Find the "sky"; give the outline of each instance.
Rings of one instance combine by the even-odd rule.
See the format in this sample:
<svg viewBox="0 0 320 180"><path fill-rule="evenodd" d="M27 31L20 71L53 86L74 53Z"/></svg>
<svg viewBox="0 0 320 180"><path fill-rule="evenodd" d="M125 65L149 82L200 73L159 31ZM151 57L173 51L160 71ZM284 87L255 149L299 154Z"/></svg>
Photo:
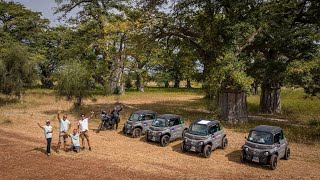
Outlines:
<svg viewBox="0 0 320 180"><path fill-rule="evenodd" d="M18 2L24 5L26 8L36 12L41 12L43 17L49 19L51 23L49 24L52 26L56 26L60 24L63 24L63 22L59 22L58 19L59 15L54 15L54 7L57 7L57 5L54 0L5 0L7 1L11 1ZM74 14L76 13L74 12L70 12Z"/></svg>

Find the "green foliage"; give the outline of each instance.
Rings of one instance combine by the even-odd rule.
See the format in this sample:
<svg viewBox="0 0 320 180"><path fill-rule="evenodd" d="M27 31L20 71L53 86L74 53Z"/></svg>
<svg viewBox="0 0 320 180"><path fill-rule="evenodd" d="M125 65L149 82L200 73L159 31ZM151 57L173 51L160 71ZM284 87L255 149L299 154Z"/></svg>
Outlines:
<svg viewBox="0 0 320 180"><path fill-rule="evenodd" d="M318 57L313 60L307 62L301 61L295 61L291 63L288 69L288 75L289 73L287 80L289 83L298 85L302 86L307 94L318 97L320 100L320 58Z"/></svg>
<svg viewBox="0 0 320 180"><path fill-rule="evenodd" d="M206 82L205 86L207 87L207 94L211 95L211 97L215 97L222 89L225 90L238 90L249 91L253 82L252 78L246 75L246 74L243 70L245 66L243 62L238 60L234 55L233 53L229 53L224 56L218 59L214 65L214 68L210 70L210 75L206 78Z"/></svg>
<svg viewBox="0 0 320 180"><path fill-rule="evenodd" d="M10 95L16 95L20 99L25 87L31 85L32 81L34 78L35 66L33 62L29 58L29 54L26 48L16 43L14 43L9 45L6 49L3 49L3 53L0 58L0 89L2 93Z"/></svg>
<svg viewBox="0 0 320 180"><path fill-rule="evenodd" d="M78 61L74 60L62 66L58 71L56 75L57 81L57 85L56 89L59 96L66 97L68 101L69 100L73 100L74 104L76 108L80 107L83 99L90 97L91 95L90 91L88 91L90 87L90 82L92 81L91 74L87 69L85 65L82 63Z"/></svg>

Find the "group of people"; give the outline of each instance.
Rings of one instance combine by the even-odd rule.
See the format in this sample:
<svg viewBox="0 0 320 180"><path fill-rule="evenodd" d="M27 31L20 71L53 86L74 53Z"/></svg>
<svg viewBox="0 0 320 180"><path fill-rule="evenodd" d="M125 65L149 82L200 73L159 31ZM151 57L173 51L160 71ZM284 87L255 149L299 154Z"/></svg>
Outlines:
<svg viewBox="0 0 320 180"><path fill-rule="evenodd" d="M56 152L59 153L59 151L62 141L64 147L63 147L65 151L69 151L72 150L76 152L80 152L80 137L82 141L82 149L85 149L85 139L87 140L89 151L91 151L91 149L89 137L89 130L88 126L89 124L89 120L93 118L93 116L94 112L91 112L91 116L87 118L86 118L84 114L81 115L81 119L78 122L77 128L74 128L72 133L70 134L68 133L71 128L71 123L67 118L67 114L63 115L62 119L60 118L60 114L58 111L57 117L59 124L59 139ZM49 120L46 120L46 124L42 127L38 122L39 127L43 129L44 131L45 137L47 141L47 148L46 152L49 157L51 153L51 145L53 129L51 125ZM70 137L71 142L69 147L67 147L67 139Z"/></svg>
<svg viewBox="0 0 320 180"><path fill-rule="evenodd" d="M86 118L84 114L81 114L81 117L79 121L78 120L77 128L74 128L72 133L70 134L68 133L71 128L71 123L67 118L67 114L64 114L62 118L60 118L60 114L58 111L57 115L57 119L59 123L59 139L56 152L59 153L60 148L62 141L63 143L63 149L66 151L71 151L80 152L80 137L81 139L82 149L85 149L85 139L86 139L88 146L89 151L93 150L92 149L90 145L89 132L89 121L93 118L94 112L91 112L91 116L87 118ZM46 125L42 126L38 122L38 126L44 130L44 134L47 141L47 147L46 151L48 156L50 156L51 152L51 145L53 129L51 125L50 124L50 120L46 120L45 124ZM118 123L120 122L120 118L119 113L122 109L122 106L117 106L112 110L111 115L115 120L116 125L116 129L118 129ZM70 144L67 148L67 139L70 138Z"/></svg>

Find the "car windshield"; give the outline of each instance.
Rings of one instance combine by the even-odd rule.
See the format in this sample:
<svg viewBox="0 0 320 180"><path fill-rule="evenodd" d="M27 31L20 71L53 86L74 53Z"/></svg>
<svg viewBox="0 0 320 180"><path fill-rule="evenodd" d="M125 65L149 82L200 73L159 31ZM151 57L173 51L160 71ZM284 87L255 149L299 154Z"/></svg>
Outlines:
<svg viewBox="0 0 320 180"><path fill-rule="evenodd" d="M167 121L166 119L162 119L159 118L155 119L152 123L153 126L160 127L164 127L168 126Z"/></svg>
<svg viewBox="0 0 320 180"><path fill-rule="evenodd" d="M130 116L129 121L139 121L141 118L140 114L139 114L134 113Z"/></svg>
<svg viewBox="0 0 320 180"><path fill-rule="evenodd" d="M208 127L206 125L200 124L192 124L189 129L189 133L196 135L202 135L204 136L208 134Z"/></svg>
<svg viewBox="0 0 320 180"><path fill-rule="evenodd" d="M257 131L251 131L249 135L248 140L251 142L262 144L266 144L271 145L273 141L272 134L267 132Z"/></svg>

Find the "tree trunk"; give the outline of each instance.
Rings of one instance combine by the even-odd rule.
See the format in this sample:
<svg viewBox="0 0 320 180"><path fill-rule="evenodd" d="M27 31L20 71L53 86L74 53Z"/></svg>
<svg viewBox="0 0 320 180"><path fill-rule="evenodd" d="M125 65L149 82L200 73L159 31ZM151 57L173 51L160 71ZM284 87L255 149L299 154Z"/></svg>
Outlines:
<svg viewBox="0 0 320 180"><path fill-rule="evenodd" d="M180 86L180 79L176 77L174 81L174 88L179 88Z"/></svg>
<svg viewBox="0 0 320 180"><path fill-rule="evenodd" d="M186 87L188 88L192 88L190 78L188 76L186 79L187 82Z"/></svg>
<svg viewBox="0 0 320 180"><path fill-rule="evenodd" d="M257 95L258 93L258 84L255 80L252 85L252 87L251 91L253 95Z"/></svg>
<svg viewBox="0 0 320 180"><path fill-rule="evenodd" d="M263 82L262 85L261 89L260 106L260 112L263 113L277 114L281 113L281 99L280 95L281 91L281 87L280 83Z"/></svg>
<svg viewBox="0 0 320 180"><path fill-rule="evenodd" d="M77 99L75 100L74 105L75 109L79 109L81 107L82 101L82 97L80 96L75 98Z"/></svg>
<svg viewBox="0 0 320 180"><path fill-rule="evenodd" d="M247 96L245 92L243 91L230 91L224 90L220 92L218 102L219 100L218 106L219 104L219 114L220 118L230 123L240 123L248 121L247 104Z"/></svg>
<svg viewBox="0 0 320 180"><path fill-rule="evenodd" d="M169 88L169 81L165 81L165 88Z"/></svg>
<svg viewBox="0 0 320 180"><path fill-rule="evenodd" d="M144 92L144 84L143 79L141 74L137 73L136 79L137 78L136 84L137 88L137 91L142 92Z"/></svg>
<svg viewBox="0 0 320 180"><path fill-rule="evenodd" d="M54 85L52 80L47 78L41 78L42 87L44 88L48 88L49 89L53 88Z"/></svg>

